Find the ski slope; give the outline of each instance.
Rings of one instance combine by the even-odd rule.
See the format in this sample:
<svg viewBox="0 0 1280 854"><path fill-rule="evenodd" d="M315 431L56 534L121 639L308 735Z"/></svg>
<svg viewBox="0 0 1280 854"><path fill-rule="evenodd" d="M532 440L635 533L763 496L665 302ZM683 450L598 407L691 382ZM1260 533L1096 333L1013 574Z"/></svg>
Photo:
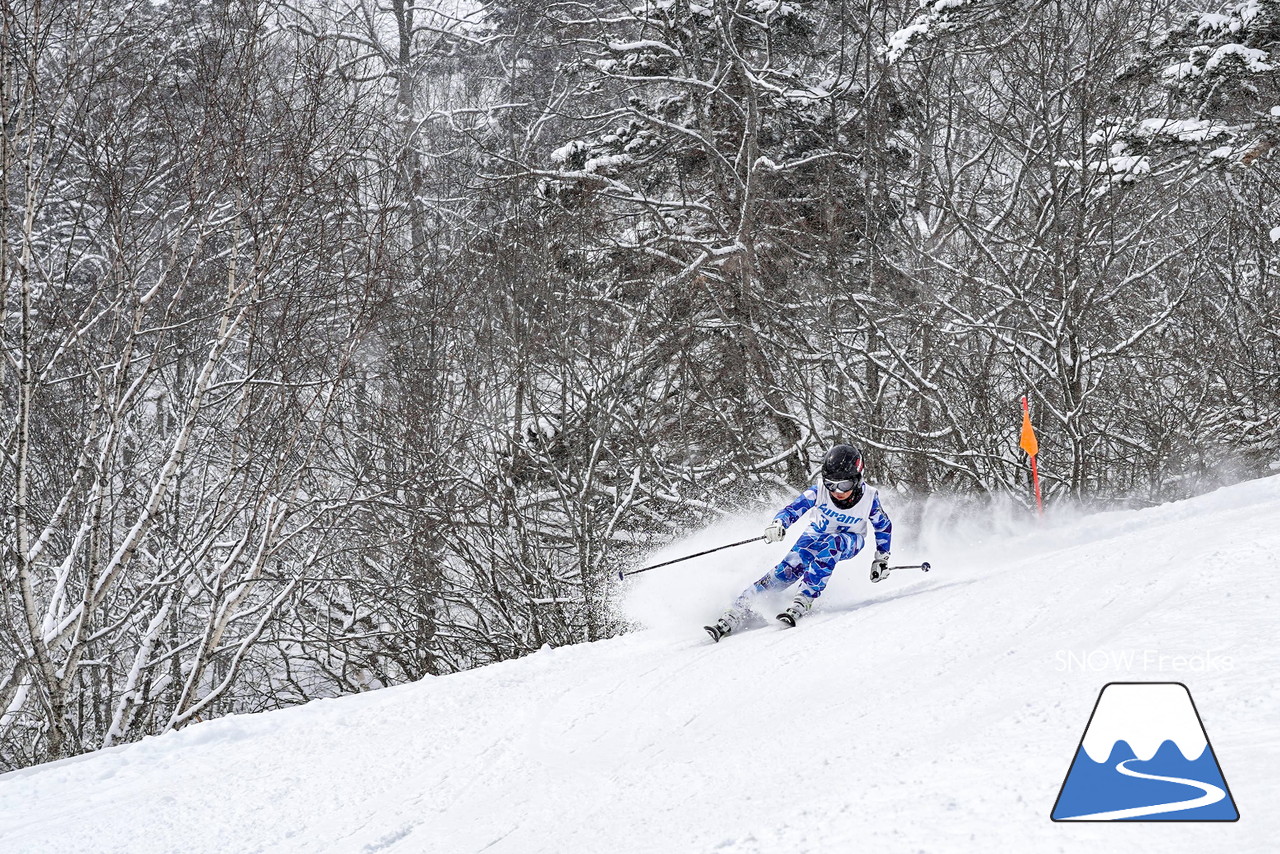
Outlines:
<svg viewBox="0 0 1280 854"><path fill-rule="evenodd" d="M932 574L901 573L876 586L867 581L867 555L839 567L816 611L793 630L773 625L711 644L699 627L788 547L752 545L639 576L624 591L628 612L650 628L599 643L542 651L517 661L284 711L216 720L135 744L0 776L0 852L92 852L353 852L531 854L539 852L1057 852L1061 851L1268 852L1280 851L1280 600L1280 478L1268 478L1162 507L1019 525L1000 536L967 524L912 532L897 519L894 562L933 561ZM1181 681L1189 687L1242 819L1235 823L1052 823L1048 817L1100 690L1107 681ZM656 561L755 532L768 517L763 513L711 529L651 556Z"/></svg>

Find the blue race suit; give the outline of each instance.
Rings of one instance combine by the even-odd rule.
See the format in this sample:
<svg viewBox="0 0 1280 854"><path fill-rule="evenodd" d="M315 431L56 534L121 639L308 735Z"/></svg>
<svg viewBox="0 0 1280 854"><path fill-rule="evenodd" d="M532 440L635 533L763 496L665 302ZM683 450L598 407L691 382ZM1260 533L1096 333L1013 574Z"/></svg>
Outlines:
<svg viewBox="0 0 1280 854"><path fill-rule="evenodd" d="M821 595L837 562L854 557L864 547L868 520L874 530L877 550L890 552L892 523L879 502L878 490L866 484L861 499L849 509L839 509L822 483L806 489L794 500L775 515L788 528L813 508L817 508L816 516L809 530L802 534L789 552L774 569L759 579L737 599L735 607L744 607L754 595L767 590L784 589L803 577L799 595L812 600Z"/></svg>

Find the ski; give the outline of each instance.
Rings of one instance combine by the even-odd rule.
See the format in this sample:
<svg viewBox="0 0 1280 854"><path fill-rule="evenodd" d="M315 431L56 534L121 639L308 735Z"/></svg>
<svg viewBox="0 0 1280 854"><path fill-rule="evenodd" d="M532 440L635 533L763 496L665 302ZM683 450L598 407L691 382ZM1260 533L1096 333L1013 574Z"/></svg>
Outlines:
<svg viewBox="0 0 1280 854"><path fill-rule="evenodd" d="M754 611L750 611L745 614L731 626L723 619L718 620L714 623L703 627L714 642L718 642L726 636L756 629L768 625L763 617Z"/></svg>
<svg viewBox="0 0 1280 854"><path fill-rule="evenodd" d="M740 634L746 631L750 631L758 629L767 624L762 622L751 625L742 627L736 630L728 631L724 631L714 624L703 627L712 641L717 643L722 639L732 634ZM782 620L786 623L786 618L790 615L779 615L777 619ZM794 626L795 622L788 622L787 625Z"/></svg>
<svg viewBox="0 0 1280 854"><path fill-rule="evenodd" d="M703 627L713 642L717 643L726 636L759 628L767 624L760 621L742 627L736 631L724 631L714 624L707 625ZM777 620L789 627L796 627L796 618L790 613L785 611L776 616Z"/></svg>

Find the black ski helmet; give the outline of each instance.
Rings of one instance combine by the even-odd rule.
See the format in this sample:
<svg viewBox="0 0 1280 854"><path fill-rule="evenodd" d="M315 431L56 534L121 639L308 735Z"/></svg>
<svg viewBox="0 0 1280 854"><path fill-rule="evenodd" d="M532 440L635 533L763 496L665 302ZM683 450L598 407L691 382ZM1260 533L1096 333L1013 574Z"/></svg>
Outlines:
<svg viewBox="0 0 1280 854"><path fill-rule="evenodd" d="M852 491L852 495L847 499L841 500L831 496L839 508L846 509L861 499L863 492L862 483L863 461L860 451L852 445L839 444L832 447L823 458L821 474L824 483L829 493Z"/></svg>

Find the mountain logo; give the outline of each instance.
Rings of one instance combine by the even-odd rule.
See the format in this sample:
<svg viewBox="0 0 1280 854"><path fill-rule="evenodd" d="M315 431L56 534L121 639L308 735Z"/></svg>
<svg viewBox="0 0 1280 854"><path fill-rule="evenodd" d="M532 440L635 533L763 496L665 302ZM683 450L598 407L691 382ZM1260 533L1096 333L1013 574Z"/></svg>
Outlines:
<svg viewBox="0 0 1280 854"><path fill-rule="evenodd" d="M1117 682L1103 686L1050 817L1055 821L1236 821L1240 817L1187 686L1181 683L1143 683Z"/></svg>

